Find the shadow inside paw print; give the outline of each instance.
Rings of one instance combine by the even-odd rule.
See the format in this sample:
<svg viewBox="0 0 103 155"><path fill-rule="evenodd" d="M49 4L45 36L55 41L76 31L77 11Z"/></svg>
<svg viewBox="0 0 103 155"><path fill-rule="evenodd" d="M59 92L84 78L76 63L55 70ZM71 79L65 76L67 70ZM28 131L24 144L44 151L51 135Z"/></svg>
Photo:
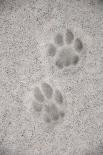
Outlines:
<svg viewBox="0 0 103 155"><path fill-rule="evenodd" d="M64 45L64 41L62 33L57 33L55 37L54 38L54 43L58 45L59 46L63 46Z"/></svg>
<svg viewBox="0 0 103 155"><path fill-rule="evenodd" d="M61 49L60 53L56 61L56 64L57 68L61 69L65 67L66 67L70 66L72 62L72 58L71 49L67 48L62 48L64 49ZM61 68L60 67L60 66L64 66ZM58 63L57 64L57 62L58 62Z"/></svg>
<svg viewBox="0 0 103 155"><path fill-rule="evenodd" d="M44 101L44 97L39 87L38 86L34 88L34 93L35 99L39 102L43 102Z"/></svg>
<svg viewBox="0 0 103 155"><path fill-rule="evenodd" d="M57 106L53 103L50 105L48 105L45 107L46 111L48 117L49 115L50 120L53 121L57 121L59 118L59 112Z"/></svg>
<svg viewBox="0 0 103 155"><path fill-rule="evenodd" d="M53 57L56 55L56 46L55 45L51 43L50 45L49 43L48 52L48 56Z"/></svg>
<svg viewBox="0 0 103 155"><path fill-rule="evenodd" d="M43 81L40 84L40 85L34 87L34 98L32 104L33 104L32 106L34 110L33 111L39 114L44 113L45 117L43 117L45 122L48 123L56 123L61 119L64 117L65 113L64 108L63 110L64 102L64 98L60 90L56 88L53 87L49 82Z"/></svg>
<svg viewBox="0 0 103 155"><path fill-rule="evenodd" d="M50 86L51 85L45 82L44 82L42 84L41 83L42 89L44 93L47 98L47 99L51 99L53 94L53 88Z"/></svg>
<svg viewBox="0 0 103 155"><path fill-rule="evenodd" d="M72 63L73 65L77 65L80 59L81 58L77 55L74 55L72 58Z"/></svg>
<svg viewBox="0 0 103 155"><path fill-rule="evenodd" d="M72 30L68 28L68 29L65 30L64 33L59 33L61 32L55 33L54 40L53 38L54 42L49 44L49 47L47 51L48 55L53 59L50 60L53 60L52 65L54 65L54 67L55 67L59 70L69 69L73 67L72 66L76 67L80 64L81 60L81 54L84 48L82 40L78 37L75 37L75 36Z"/></svg>
<svg viewBox="0 0 103 155"><path fill-rule="evenodd" d="M74 35L72 31L73 30L67 29L65 35L65 41L67 45L70 45L73 41L74 39Z"/></svg>
<svg viewBox="0 0 103 155"><path fill-rule="evenodd" d="M39 113L40 112L41 112L43 107L41 106L43 105L38 102L34 100L32 103L33 105L33 109L35 109L35 111Z"/></svg>
<svg viewBox="0 0 103 155"><path fill-rule="evenodd" d="M59 104L63 104L63 98L62 94L59 89L56 89L54 95L55 101Z"/></svg>
<svg viewBox="0 0 103 155"><path fill-rule="evenodd" d="M75 42L74 43L74 47L77 52L81 52L83 48L83 44L81 39L80 38L76 38Z"/></svg>

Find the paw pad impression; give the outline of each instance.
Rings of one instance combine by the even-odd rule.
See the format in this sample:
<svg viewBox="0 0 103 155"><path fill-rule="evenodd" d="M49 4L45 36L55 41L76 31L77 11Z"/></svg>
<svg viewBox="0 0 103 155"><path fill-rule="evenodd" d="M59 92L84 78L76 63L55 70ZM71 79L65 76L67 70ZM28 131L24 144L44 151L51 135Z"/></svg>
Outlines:
<svg viewBox="0 0 103 155"><path fill-rule="evenodd" d="M45 80L45 81L40 82L39 85L35 86L33 90L33 98L32 105L33 111L34 113L38 113L42 115L44 122L48 124L48 123L52 124L55 123L55 124L65 116L65 104L66 106L65 102L64 97L60 89L56 87L55 87L51 84Z"/></svg>
<svg viewBox="0 0 103 155"><path fill-rule="evenodd" d="M48 47L46 51L46 52L50 59L48 60L53 62L51 64L59 70L71 69L71 71L73 66L74 68L72 69L78 68L79 65L83 65L82 64L84 61L82 57L84 50L83 52L84 48L84 45L82 39L80 37L76 37L72 30L68 28L63 32L58 32L56 33L55 31L55 34L53 38L53 42L48 43Z"/></svg>

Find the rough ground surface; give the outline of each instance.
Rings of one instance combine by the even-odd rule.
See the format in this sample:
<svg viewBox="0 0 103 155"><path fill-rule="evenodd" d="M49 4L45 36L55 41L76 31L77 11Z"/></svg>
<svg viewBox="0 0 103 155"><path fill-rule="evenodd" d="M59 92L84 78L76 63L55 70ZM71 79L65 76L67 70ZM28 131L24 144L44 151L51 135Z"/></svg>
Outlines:
<svg viewBox="0 0 103 155"><path fill-rule="evenodd" d="M55 0L30 0L29 2L26 0L0 0L0 155L103 155L103 4L102 0Z"/></svg>

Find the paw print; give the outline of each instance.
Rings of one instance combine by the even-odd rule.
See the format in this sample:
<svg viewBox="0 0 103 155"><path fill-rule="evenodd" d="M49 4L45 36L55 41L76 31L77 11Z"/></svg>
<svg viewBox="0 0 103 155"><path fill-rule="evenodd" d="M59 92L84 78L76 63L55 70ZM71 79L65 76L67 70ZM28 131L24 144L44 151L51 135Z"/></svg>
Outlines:
<svg viewBox="0 0 103 155"><path fill-rule="evenodd" d="M63 120L64 117L66 113L66 101L63 94L60 89L60 88L55 87L52 83L49 82L51 81L46 80L42 80L44 81L41 81L38 85L34 87L33 92L33 99L32 103L33 113L37 113L38 114L43 116L41 116L46 124L48 124L52 125L56 124L62 120Z"/></svg>
<svg viewBox="0 0 103 155"><path fill-rule="evenodd" d="M52 68L54 68L59 71L63 71L65 72L67 70L71 72L74 72L80 68L82 68L84 64L85 60L85 45L80 37L76 37L72 30L68 28L63 32L55 32L55 35L53 37L53 41L51 41L48 45L46 52L49 62L50 63L51 63Z"/></svg>

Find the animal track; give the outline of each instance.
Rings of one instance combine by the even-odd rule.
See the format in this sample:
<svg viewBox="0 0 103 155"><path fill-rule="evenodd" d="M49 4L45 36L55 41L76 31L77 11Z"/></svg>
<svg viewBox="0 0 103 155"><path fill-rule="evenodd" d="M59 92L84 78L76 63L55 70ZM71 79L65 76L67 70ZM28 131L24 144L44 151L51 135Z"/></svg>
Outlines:
<svg viewBox="0 0 103 155"><path fill-rule="evenodd" d="M80 38L76 38L75 43L74 41L74 46L76 51L79 52L83 49L83 44L81 39Z"/></svg>
<svg viewBox="0 0 103 155"><path fill-rule="evenodd" d="M69 29L67 29L66 32L65 36L65 40L67 45L72 43L73 39L74 41L74 36L73 32Z"/></svg>
<svg viewBox="0 0 103 155"><path fill-rule="evenodd" d="M34 95L37 101L42 102L44 101L44 97L39 87L38 86L34 88Z"/></svg>
<svg viewBox="0 0 103 155"><path fill-rule="evenodd" d="M71 29L67 28L64 32L64 33L59 32L55 33L55 36L53 38L53 42L48 43L48 47L46 52L49 57L47 58L50 58L51 64L53 67L57 67L55 68L59 70L71 69L71 71L76 69L81 66L83 62L84 64L83 55L84 45L82 39L80 37L76 37Z"/></svg>
<svg viewBox="0 0 103 155"><path fill-rule="evenodd" d="M61 33L57 33L54 39L55 44L59 45L57 46L62 46L64 44L63 35Z"/></svg>
<svg viewBox="0 0 103 155"><path fill-rule="evenodd" d="M59 118L59 111L57 107L54 103L51 104L46 106L46 112L47 118L51 119L49 120L52 121L57 121Z"/></svg>
<svg viewBox="0 0 103 155"><path fill-rule="evenodd" d="M32 103L33 111L34 113L43 114L43 116L44 122L48 124L49 123L51 124L56 123L60 120L62 120L65 115L65 106L66 108L65 100L62 93L59 88L55 87L48 82L44 81L42 81L39 85L35 86L33 90L33 96L34 94Z"/></svg>
<svg viewBox="0 0 103 155"><path fill-rule="evenodd" d="M42 105L38 102L34 100L33 103L33 108L34 108L36 112L41 112L42 110Z"/></svg>
<svg viewBox="0 0 103 155"><path fill-rule="evenodd" d="M53 91L52 87L47 83L45 82L41 84L43 92L44 92L45 96L49 99L52 97Z"/></svg>
<svg viewBox="0 0 103 155"><path fill-rule="evenodd" d="M60 104L64 103L63 102L63 97L59 89L56 89L55 92L54 97L56 102Z"/></svg>
<svg viewBox="0 0 103 155"><path fill-rule="evenodd" d="M55 56L56 52L56 48L53 44L49 44L48 53L48 55L52 57Z"/></svg>
<svg viewBox="0 0 103 155"><path fill-rule="evenodd" d="M75 65L79 62L80 58L78 55L74 55L72 58L72 63Z"/></svg>

